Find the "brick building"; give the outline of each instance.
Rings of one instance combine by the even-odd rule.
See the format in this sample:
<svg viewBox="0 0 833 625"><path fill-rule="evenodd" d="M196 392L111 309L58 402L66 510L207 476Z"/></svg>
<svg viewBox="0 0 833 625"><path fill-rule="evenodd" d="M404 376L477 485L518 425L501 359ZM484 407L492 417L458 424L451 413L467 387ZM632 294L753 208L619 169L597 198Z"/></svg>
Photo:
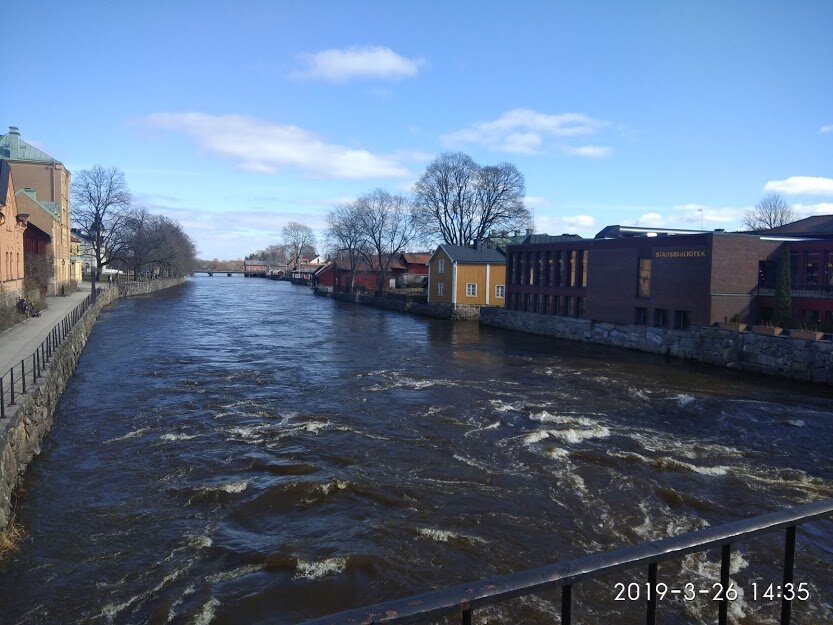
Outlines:
<svg viewBox="0 0 833 625"><path fill-rule="evenodd" d="M783 241L762 235L610 226L591 239L568 235L557 236L529 235L521 243L507 247L507 308L513 310L581 317L598 321L680 328L722 321L738 316L743 322L754 322L759 314L756 304L759 286L760 262L773 262Z"/></svg>

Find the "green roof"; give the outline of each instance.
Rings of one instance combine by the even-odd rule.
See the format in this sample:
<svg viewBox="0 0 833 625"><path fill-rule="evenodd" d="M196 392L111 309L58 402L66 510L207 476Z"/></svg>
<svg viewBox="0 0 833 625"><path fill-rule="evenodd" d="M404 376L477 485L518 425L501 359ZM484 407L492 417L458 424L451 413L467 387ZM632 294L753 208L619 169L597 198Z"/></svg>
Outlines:
<svg viewBox="0 0 833 625"><path fill-rule="evenodd" d="M30 144L20 139L20 134L18 129L10 125L8 134L0 135L0 158L16 161L28 161L54 163L58 161L46 153Z"/></svg>

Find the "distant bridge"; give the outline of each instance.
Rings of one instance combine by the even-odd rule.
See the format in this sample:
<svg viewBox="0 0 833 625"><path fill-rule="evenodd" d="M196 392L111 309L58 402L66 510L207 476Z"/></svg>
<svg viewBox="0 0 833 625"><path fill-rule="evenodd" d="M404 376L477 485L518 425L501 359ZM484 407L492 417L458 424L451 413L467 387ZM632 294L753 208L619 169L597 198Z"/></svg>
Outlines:
<svg viewBox="0 0 833 625"><path fill-rule="evenodd" d="M193 272L191 275L202 275L213 276L214 274L221 275L226 275L227 277L231 277L235 275L242 275L245 277L265 277L267 272L245 272L241 270L232 271L208 269L201 269Z"/></svg>

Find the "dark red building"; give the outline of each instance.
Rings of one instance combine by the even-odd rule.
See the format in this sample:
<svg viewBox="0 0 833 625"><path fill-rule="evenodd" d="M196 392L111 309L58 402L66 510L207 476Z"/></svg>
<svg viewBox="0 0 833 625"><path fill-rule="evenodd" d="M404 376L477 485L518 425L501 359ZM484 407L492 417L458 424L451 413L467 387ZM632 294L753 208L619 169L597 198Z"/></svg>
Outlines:
<svg viewBox="0 0 833 625"><path fill-rule="evenodd" d="M754 322L758 316L756 298L758 294L760 262L774 261L781 242L760 235L612 226L603 230L593 239L583 239L574 235L529 235L521 244L507 246L507 309L581 317L604 322L683 328L693 325L707 325L737 317L746 322Z"/></svg>

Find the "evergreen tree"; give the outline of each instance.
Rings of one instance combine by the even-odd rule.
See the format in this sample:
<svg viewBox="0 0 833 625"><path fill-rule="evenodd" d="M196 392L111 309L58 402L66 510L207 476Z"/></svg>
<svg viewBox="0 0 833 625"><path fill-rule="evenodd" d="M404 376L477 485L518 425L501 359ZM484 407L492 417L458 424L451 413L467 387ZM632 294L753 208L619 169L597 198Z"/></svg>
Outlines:
<svg viewBox="0 0 833 625"><path fill-rule="evenodd" d="M784 248L778 267L776 281L774 321L782 327L787 328L792 325L791 279L791 274L790 257L789 252Z"/></svg>

